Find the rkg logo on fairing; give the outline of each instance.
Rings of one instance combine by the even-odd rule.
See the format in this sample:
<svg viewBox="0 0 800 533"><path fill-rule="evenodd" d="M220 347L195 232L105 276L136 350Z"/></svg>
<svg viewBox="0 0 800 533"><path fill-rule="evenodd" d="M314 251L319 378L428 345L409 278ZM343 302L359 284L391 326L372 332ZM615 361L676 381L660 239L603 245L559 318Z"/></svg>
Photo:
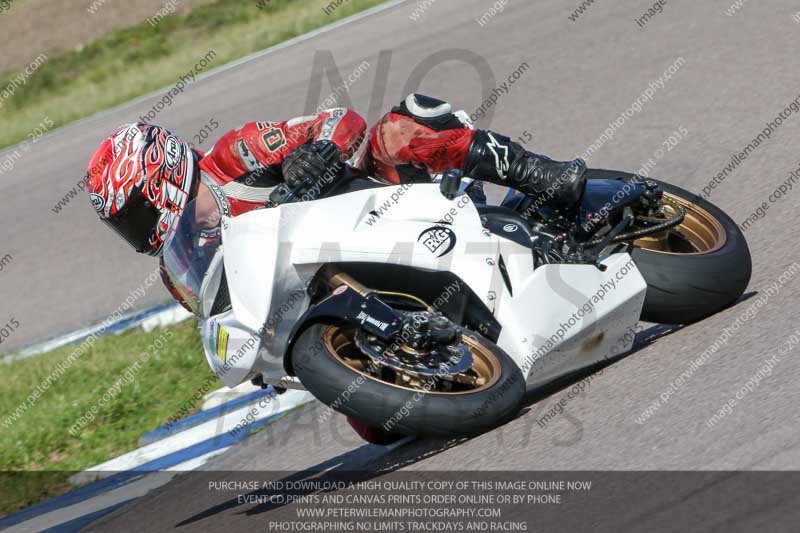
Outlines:
<svg viewBox="0 0 800 533"><path fill-rule="evenodd" d="M456 235L451 229L441 226L435 226L425 230L419 235L418 239L431 253L436 254L436 257L440 257L446 254L454 248L456 241ZM442 252L437 253L441 248L445 248Z"/></svg>

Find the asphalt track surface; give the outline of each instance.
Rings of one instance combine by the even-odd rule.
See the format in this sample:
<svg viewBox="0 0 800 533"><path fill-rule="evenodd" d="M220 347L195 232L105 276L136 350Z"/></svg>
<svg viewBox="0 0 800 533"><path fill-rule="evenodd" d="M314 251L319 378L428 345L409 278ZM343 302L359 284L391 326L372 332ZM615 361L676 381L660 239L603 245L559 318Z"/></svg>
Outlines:
<svg viewBox="0 0 800 533"><path fill-rule="evenodd" d="M561 159L577 156L681 56L686 62L588 161L593 167L635 170L655 154L674 131L686 127L689 135L661 158L649 174L698 192L800 93L796 54L800 44L800 25L791 18L799 6L787 0L746 3L733 17L725 14L730 2L672 1L642 29L634 22L647 8L631 0L593 5L574 23L568 17L580 2L513 2L482 27L475 21L493 5L479 0L438 0L415 22L410 17L417 3L406 2L194 83L157 121L190 135L214 116L226 129L252 119L279 119L304 112L314 50L330 50L344 77L366 59L373 68L349 89L354 108L373 119L404 95L411 70L438 50L461 49L486 59L498 82L526 61L531 67L497 103L491 123L478 123L516 137L526 130L535 136L529 147ZM231 450L205 468L215 470L288 470L326 468L388 468L404 470L790 470L800 465L800 426L797 409L799 366L788 337L800 327L796 316L799 281L791 274L754 316L742 322L709 363L699 368L642 424L636 420L724 330L730 327L797 259L796 185L745 232L753 255L753 277L744 301L696 325L676 329L650 327L639 336L635 351L594 377L585 393L570 399L565 411L543 427L536 421L571 389L563 389L544 399L532 398L522 415L499 430L462 443L415 441L390 452L360 443L337 416L315 428L313 407L306 408ZM58 216L49 209L79 178L94 146L115 124L132 120L155 103L157 96L58 131L40 141L2 182L4 243L15 259L0 275L5 313L21 322L20 338L31 339L107 315L153 269L153 261L132 255L116 237L98 225L87 201L79 199ZM800 118L794 113L712 192L710 199L741 223L798 167L797 144ZM103 531L136 523L139 530L166 530L201 511L177 481L95 523ZM449 99L470 112L481 104L481 81L474 67L448 60L429 73L418 90ZM776 367L712 429L705 424L773 355ZM191 523L207 531L235 528L250 518L244 506L214 511ZM384 97L370 108L379 50L391 50L391 65ZM737 525L757 526L767 516L798 507L793 496L741 517ZM164 298L159 288L138 303L143 305ZM679 513L681 502L660 510Z"/></svg>

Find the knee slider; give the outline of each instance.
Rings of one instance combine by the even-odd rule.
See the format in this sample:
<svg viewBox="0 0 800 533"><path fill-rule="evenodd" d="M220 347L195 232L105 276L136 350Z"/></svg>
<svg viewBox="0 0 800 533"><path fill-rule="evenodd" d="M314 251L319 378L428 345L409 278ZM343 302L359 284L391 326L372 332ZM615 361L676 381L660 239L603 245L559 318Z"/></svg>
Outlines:
<svg viewBox="0 0 800 533"><path fill-rule="evenodd" d="M453 113L451 104L447 102L431 97L412 93L399 105L393 108L391 112L402 115L407 116L416 122L437 131L466 128L466 124Z"/></svg>
<svg viewBox="0 0 800 533"><path fill-rule="evenodd" d="M403 103L412 115L422 118L437 118L448 114L452 112L452 108L449 103L432 97L412 93L407 96Z"/></svg>

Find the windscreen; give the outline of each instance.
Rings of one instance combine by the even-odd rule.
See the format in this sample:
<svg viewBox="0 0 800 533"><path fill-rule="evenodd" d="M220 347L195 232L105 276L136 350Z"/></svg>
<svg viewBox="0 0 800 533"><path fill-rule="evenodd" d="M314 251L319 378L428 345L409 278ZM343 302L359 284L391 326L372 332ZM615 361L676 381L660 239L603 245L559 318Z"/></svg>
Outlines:
<svg viewBox="0 0 800 533"><path fill-rule="evenodd" d="M195 314L199 316L200 312L201 287L209 266L221 243L220 218L218 208L214 202L204 202L193 199L184 209L174 233L170 238L163 252L163 261L169 280Z"/></svg>

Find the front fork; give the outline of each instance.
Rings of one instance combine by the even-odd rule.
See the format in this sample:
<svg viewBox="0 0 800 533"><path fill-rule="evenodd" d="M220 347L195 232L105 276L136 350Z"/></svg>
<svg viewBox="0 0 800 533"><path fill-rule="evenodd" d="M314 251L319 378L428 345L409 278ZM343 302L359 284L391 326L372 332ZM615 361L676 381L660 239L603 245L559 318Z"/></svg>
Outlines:
<svg viewBox="0 0 800 533"><path fill-rule="evenodd" d="M319 279L331 288L331 294L309 309L298 321L298 325L310 321L316 322L321 318L332 318L354 324L380 339L387 342L401 332L403 325L403 316L397 311L380 299L378 293L366 287L349 275L327 264L319 271Z"/></svg>
<svg viewBox="0 0 800 533"><path fill-rule="evenodd" d="M291 354L296 340L303 331L315 323L328 321L337 322L342 321L356 325L372 335L387 343L402 332L404 324L402 314L380 300L376 292L366 287L350 276L330 265L325 265L319 273L317 278L332 289L331 294L309 308L296 322L291 331L284 357L284 368L289 375L294 375L291 359Z"/></svg>

